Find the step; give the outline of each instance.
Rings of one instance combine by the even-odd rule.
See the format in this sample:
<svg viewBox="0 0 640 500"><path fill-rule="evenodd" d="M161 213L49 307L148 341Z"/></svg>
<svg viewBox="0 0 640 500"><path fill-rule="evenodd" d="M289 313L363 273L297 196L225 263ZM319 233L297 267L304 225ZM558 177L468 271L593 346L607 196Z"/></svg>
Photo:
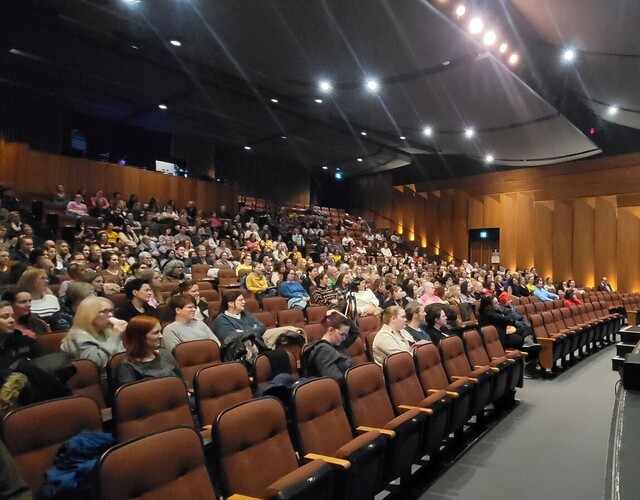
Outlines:
<svg viewBox="0 0 640 500"><path fill-rule="evenodd" d="M624 357L619 356L615 356L617 357L612 358L612 370L618 372L619 372L624 362Z"/></svg>
<svg viewBox="0 0 640 500"><path fill-rule="evenodd" d="M620 330L622 331L617 332L621 342L636 345L640 340L640 334L629 330L624 331Z"/></svg>
<svg viewBox="0 0 640 500"><path fill-rule="evenodd" d="M619 343L616 343L616 355L619 356L624 357L624 355L630 352L635 348L635 344L621 342L617 342Z"/></svg>

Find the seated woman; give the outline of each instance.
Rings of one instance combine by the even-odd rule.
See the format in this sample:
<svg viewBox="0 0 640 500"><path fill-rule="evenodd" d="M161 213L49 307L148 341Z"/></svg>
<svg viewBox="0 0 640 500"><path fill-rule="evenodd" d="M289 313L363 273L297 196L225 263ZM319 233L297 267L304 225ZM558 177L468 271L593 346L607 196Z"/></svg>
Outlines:
<svg viewBox="0 0 640 500"><path fill-rule="evenodd" d="M329 377L339 382L343 381L345 372L352 366L352 362L351 358L338 348L345 340L349 332L351 325L350 320L344 315L336 310L329 310L321 322L325 332L319 340L310 343L305 349L305 357L308 372L310 376Z"/></svg>
<svg viewBox="0 0 640 500"><path fill-rule="evenodd" d="M207 325L203 321L199 321L195 319L197 307L195 300L191 295L174 295L169 302L169 306L175 313L175 321L164 328L163 334L164 338L163 343L165 349L170 353L176 345L182 342L194 340L211 339L220 345L220 341Z"/></svg>
<svg viewBox="0 0 640 500"><path fill-rule="evenodd" d="M10 368L16 361L30 359L41 356L45 354L44 349L33 339L23 335L22 333L15 329L15 321L13 317L13 310L10 302L4 300L0 300L0 369Z"/></svg>
<svg viewBox="0 0 640 500"><path fill-rule="evenodd" d="M161 326L157 318L143 315L133 317L127 325L124 335L124 343L126 347L127 358L118 365L116 372L116 382L118 387L131 382L167 376L183 377L174 358L170 353L160 349L163 336Z"/></svg>
<svg viewBox="0 0 640 500"><path fill-rule="evenodd" d="M579 305L583 304L583 302L575 296L575 293L573 289L569 288L565 289L563 305L565 307L571 308L570 307Z"/></svg>
<svg viewBox="0 0 640 500"><path fill-rule="evenodd" d="M258 337L262 337L267 328L252 315L244 310L246 300L240 291L234 290L224 294L221 301L221 313L214 319L212 328L218 338L222 341L234 334L239 333L253 333Z"/></svg>
<svg viewBox="0 0 640 500"><path fill-rule="evenodd" d="M76 311L70 331L61 343L61 349L76 359L88 359L94 361L99 367L102 381L106 384L106 366L109 359L113 354L124 351L122 336L126 327L126 322L117 320L113 317L113 303L107 299L100 297L88 297L81 302Z"/></svg>
<svg viewBox="0 0 640 500"><path fill-rule="evenodd" d="M163 272L163 280L170 282L179 282L185 279L185 265L182 261L177 259L173 259L168 262L164 265Z"/></svg>
<svg viewBox="0 0 640 500"><path fill-rule="evenodd" d="M120 267L119 253L113 252L115 253L105 253L103 256L103 268L100 274L105 278L105 282L115 283L122 287L125 278L125 274Z"/></svg>
<svg viewBox="0 0 640 500"><path fill-rule="evenodd" d="M96 294L92 285L86 282L73 282L68 288L60 311L53 314L50 320L50 326L52 331L56 332L69 331L72 325L74 316L80 303L86 298L90 296L95 296Z"/></svg>
<svg viewBox="0 0 640 500"><path fill-rule="evenodd" d="M285 281L280 286L280 295L288 299L288 308L298 308L302 309L306 308L310 300L310 298L307 293L299 282L295 280L296 274L295 269L287 269L285 276Z"/></svg>
<svg viewBox="0 0 640 500"><path fill-rule="evenodd" d="M355 292L356 308L359 316L378 316L382 313L382 309L375 294L371 290L366 288L366 280L363 278L359 278L354 280L357 285L357 291Z"/></svg>
<svg viewBox="0 0 640 500"><path fill-rule="evenodd" d="M325 273L320 273L316 279L318 285L313 294L312 299L312 303L322 305L329 307L337 307L339 303L337 291L332 287L328 287L328 275Z"/></svg>
<svg viewBox="0 0 640 500"><path fill-rule="evenodd" d="M375 337L372 348L374 360L378 365L382 366L385 358L390 355L399 352L411 352L412 346L415 342L412 336L404 330L407 323L407 317L403 308L396 306L392 306L384 310L382 318L383 325Z"/></svg>
<svg viewBox="0 0 640 500"><path fill-rule="evenodd" d="M409 333L413 338L415 342L422 341L431 341L430 337L423 327L426 315L424 306L418 301L411 301L405 308L406 317L408 322L404 330ZM439 306L430 306L434 308Z"/></svg>
<svg viewBox="0 0 640 500"><path fill-rule="evenodd" d="M410 301L406 297L406 293L401 286L397 285L391 285L391 291L389 297L383 304L382 309L386 309L386 308L394 305L399 307L406 308Z"/></svg>
<svg viewBox="0 0 640 500"><path fill-rule="evenodd" d="M448 321L447 315L443 306L439 304L434 304L427 307L425 311L426 332L431 341L435 344L438 345L442 339L453 335L447 327Z"/></svg>
<svg viewBox="0 0 640 500"><path fill-rule="evenodd" d="M39 335L50 332L49 325L36 314L31 312L31 296L28 292L15 288L8 288L2 295L2 299L10 302L13 310L13 315L15 322L15 329L19 331L24 335L28 337L34 338Z"/></svg>
<svg viewBox="0 0 640 500"><path fill-rule="evenodd" d="M196 302L197 308L195 316L195 320L203 321L208 324L210 319L208 309L208 304L200 295L200 291L198 283L190 280L186 280L180 283L172 295L184 294L192 296Z"/></svg>
<svg viewBox="0 0 640 500"><path fill-rule="evenodd" d="M480 326L490 325L495 326L502 344L504 348L521 349L524 343L524 337L517 333L514 320L508 316L500 309L500 305L498 299L494 297L483 297L480 302L478 322Z"/></svg>
<svg viewBox="0 0 640 500"><path fill-rule="evenodd" d="M148 301L151 306L156 308L160 305L166 302L164 298L161 293L160 286L162 282L162 276L160 272L156 269L152 269L148 268L140 274L140 279L141 279L149 284L152 292L152 298Z"/></svg>
<svg viewBox="0 0 640 500"><path fill-rule="evenodd" d="M129 301L125 306L121 307L115 312L115 316L120 319L128 322L134 317L138 315L144 315L154 317L158 316L157 310L148 303L152 296L152 291L148 283L139 278L135 278L128 281L124 287L124 293Z"/></svg>
<svg viewBox="0 0 640 500"><path fill-rule="evenodd" d="M51 291L48 286L49 282L46 272L42 269L30 268L25 271L20 277L17 284L18 289L29 293L31 297L31 312L35 313L42 319L46 321L56 312L60 310L60 304L57 297Z"/></svg>

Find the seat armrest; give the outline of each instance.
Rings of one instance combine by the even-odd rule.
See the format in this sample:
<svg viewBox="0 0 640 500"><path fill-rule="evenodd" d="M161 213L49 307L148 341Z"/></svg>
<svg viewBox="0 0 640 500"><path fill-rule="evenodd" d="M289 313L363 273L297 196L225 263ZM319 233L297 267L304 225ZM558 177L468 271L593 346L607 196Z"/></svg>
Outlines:
<svg viewBox="0 0 640 500"><path fill-rule="evenodd" d="M349 469L351 467L351 463L347 460L317 454L313 453L309 453L304 456L305 459L312 460L320 460L332 465L339 467L345 470Z"/></svg>
<svg viewBox="0 0 640 500"><path fill-rule="evenodd" d="M405 405L399 405L397 409L405 411L412 410L417 410L423 413L425 413L429 415L433 414L433 410L428 408L424 408L415 406Z"/></svg>
<svg viewBox="0 0 640 500"><path fill-rule="evenodd" d="M395 438L397 436L396 435L395 431L388 429L379 428L366 426L357 426L356 431L364 433L372 431L377 431L381 434L385 435L391 438Z"/></svg>
<svg viewBox="0 0 640 500"><path fill-rule="evenodd" d="M234 494L228 497L227 496L227 500L261 500L254 497L238 494Z"/></svg>
<svg viewBox="0 0 640 500"><path fill-rule="evenodd" d="M457 380L462 378L466 378L470 381L474 383L478 383L478 378L468 377L452 376L451 379L453 380Z"/></svg>
<svg viewBox="0 0 640 500"><path fill-rule="evenodd" d="M493 367L478 365L477 365L473 367L475 368L473 369L483 369L487 368L491 371L496 373L500 371L497 367Z"/></svg>
<svg viewBox="0 0 640 500"><path fill-rule="evenodd" d="M445 393L449 396L453 398L458 398L459 396L460 395L456 392L450 391L446 391L445 389ZM428 389L427 392L427 394L432 394L436 393L440 391L440 389Z"/></svg>

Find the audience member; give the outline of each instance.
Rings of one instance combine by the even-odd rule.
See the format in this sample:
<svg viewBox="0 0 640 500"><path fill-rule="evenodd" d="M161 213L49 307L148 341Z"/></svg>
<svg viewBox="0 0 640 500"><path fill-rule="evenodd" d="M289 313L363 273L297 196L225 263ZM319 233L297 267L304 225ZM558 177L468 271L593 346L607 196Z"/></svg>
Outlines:
<svg viewBox="0 0 640 500"><path fill-rule="evenodd" d="M174 295L169 302L169 307L175 312L175 321L165 327L163 331L163 344L167 352L171 353L176 345L182 342L194 340L210 339L215 341L220 346L220 341L207 325L203 321L199 321L195 319L197 307L195 299L190 295Z"/></svg>

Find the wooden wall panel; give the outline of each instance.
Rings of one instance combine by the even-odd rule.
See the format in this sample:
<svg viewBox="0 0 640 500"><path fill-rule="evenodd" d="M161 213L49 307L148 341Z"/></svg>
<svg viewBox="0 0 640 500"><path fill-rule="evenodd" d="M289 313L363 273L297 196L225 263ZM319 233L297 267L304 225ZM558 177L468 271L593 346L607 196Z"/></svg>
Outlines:
<svg viewBox="0 0 640 500"><path fill-rule="evenodd" d="M616 197L596 197L595 202L595 209L594 232L595 237L594 260L594 276L597 285L603 276L606 276L614 289L617 289L617 226Z"/></svg>
<svg viewBox="0 0 640 500"><path fill-rule="evenodd" d="M595 223L595 198L583 198L581 199L573 200L573 212L574 216L573 221L573 276L577 283L590 287L594 287L594 279Z"/></svg>
<svg viewBox="0 0 640 500"><path fill-rule="evenodd" d="M517 236L516 240L517 248L516 257L517 267L524 269L533 267L535 263L534 254L534 243L537 237L534 231L534 196L530 193L517 193L517 215L518 219L515 229Z"/></svg>
<svg viewBox="0 0 640 500"><path fill-rule="evenodd" d="M553 227L552 245L553 259L553 275L556 280L563 280L572 277L573 273L572 261L573 253L573 203L570 201L555 201L554 206L552 225Z"/></svg>
<svg viewBox="0 0 640 500"><path fill-rule="evenodd" d="M635 213L633 209L625 208L618 209L617 226L617 260L618 264L617 287L621 290L638 290L640 287L640 270L638 264L640 257L640 220Z"/></svg>
<svg viewBox="0 0 640 500"><path fill-rule="evenodd" d="M476 229L486 227L484 224L484 207L483 202L481 199L474 197L469 197L467 205L468 207L468 229Z"/></svg>
<svg viewBox="0 0 640 500"><path fill-rule="evenodd" d="M440 198L434 194L431 193L426 201L426 229L428 244L428 253L431 254L437 252L439 255L440 241L439 225L437 215L439 211L439 206Z"/></svg>
<svg viewBox="0 0 640 500"><path fill-rule="evenodd" d="M441 193L438 215L440 239L441 254L448 259L454 256L453 233L453 192L448 190Z"/></svg>
<svg viewBox="0 0 640 500"><path fill-rule="evenodd" d="M499 228L501 225L501 221L500 196L483 196L483 227L488 228Z"/></svg>
<svg viewBox="0 0 640 500"><path fill-rule="evenodd" d="M453 219L452 223L454 256L461 260L468 260L468 234L467 205L469 197L465 192L457 192L453 197Z"/></svg>
<svg viewBox="0 0 640 500"><path fill-rule="evenodd" d="M554 277L553 256L553 222L554 202L536 202L534 205L534 217L533 232L535 236L533 244L535 266L539 274L545 277L549 276Z"/></svg>
<svg viewBox="0 0 640 500"><path fill-rule="evenodd" d="M505 267L512 270L517 269L518 231L519 224L518 203L517 194L504 194L500 196L500 204L501 214L500 218L502 222L500 226L500 264Z"/></svg>

